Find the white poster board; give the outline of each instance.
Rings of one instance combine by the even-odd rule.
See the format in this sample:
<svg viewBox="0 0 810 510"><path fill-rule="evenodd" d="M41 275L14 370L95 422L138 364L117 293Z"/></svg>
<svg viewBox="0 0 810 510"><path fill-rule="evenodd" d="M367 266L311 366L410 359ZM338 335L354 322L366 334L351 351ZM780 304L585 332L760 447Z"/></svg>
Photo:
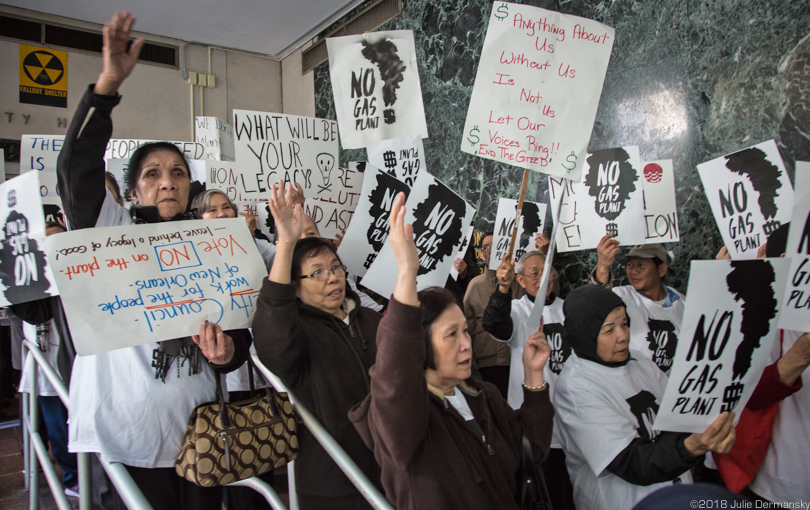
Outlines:
<svg viewBox="0 0 810 510"><path fill-rule="evenodd" d="M473 220L475 209L440 181L426 172L421 172L412 188L405 205L406 209L405 223L413 225L414 238L420 261L420 265L417 277L417 286L419 290L432 286L444 286L450 273L455 257L465 239L465 233ZM396 280L396 261L391 246L386 243L366 273L362 284L385 298L393 293Z"/></svg>
<svg viewBox="0 0 810 510"><path fill-rule="evenodd" d="M679 228L674 181L674 174L672 160L660 160L643 163L643 176L642 185L644 197L645 243L663 243L679 241Z"/></svg>
<svg viewBox="0 0 810 510"><path fill-rule="evenodd" d="M614 40L614 29L592 20L521 4L494 2L463 131L461 150L485 158L579 181Z"/></svg>
<svg viewBox="0 0 810 510"><path fill-rule="evenodd" d="M472 240L475 226L471 225L468 230L463 242L460 246L458 253L456 254L456 258L463 260L465 255ZM456 269L454 264L450 271L450 275L454 280L458 280L459 273Z"/></svg>
<svg viewBox="0 0 810 510"><path fill-rule="evenodd" d="M112 139L108 142L105 154L105 159L129 159L134 151L144 144L158 142L162 140L130 139ZM203 145L197 142L181 141L169 141L168 143L174 144L183 154L188 160L204 159L205 153L205 149Z"/></svg>
<svg viewBox="0 0 810 510"><path fill-rule="evenodd" d="M759 247L765 243L767 236L782 224L790 220L793 209L793 190L774 139L696 166L724 242L732 259L748 260L756 258Z"/></svg>
<svg viewBox="0 0 810 510"><path fill-rule="evenodd" d="M417 135L423 138L428 137L412 30L377 32L326 39L330 74L337 117L344 149L363 148L371 142L407 136Z"/></svg>
<svg viewBox="0 0 810 510"><path fill-rule="evenodd" d="M413 185L420 171L427 171L422 140L421 136L414 136L369 143L367 147L368 162L378 168L388 173L409 186Z"/></svg>
<svg viewBox="0 0 810 510"><path fill-rule="evenodd" d="M547 206L543 203L524 201L523 208L516 238L516 245L512 258L516 261L524 254L529 251L535 250L535 235L543 232ZM518 201L513 199L500 198L495 224L492 251L490 259L490 269L497 270L508 250L514 223Z"/></svg>
<svg viewBox="0 0 810 510"><path fill-rule="evenodd" d="M337 234L347 229L358 204L362 189L364 173L356 168L338 168L335 176L327 187L320 187L315 195L305 199L304 212L313 219L322 237L334 239Z"/></svg>
<svg viewBox="0 0 810 510"><path fill-rule="evenodd" d="M60 291L77 353L81 355L97 354L111 350L197 334L203 320L218 323L223 330L249 327L252 322L259 290L268 272L243 218L232 218L84 229L49 237L45 244Z"/></svg>
<svg viewBox="0 0 810 510"><path fill-rule="evenodd" d="M40 195L43 204L62 206L56 188L57 183L56 166L58 155L61 150L64 139L64 135L22 135L20 155L20 174L35 170L39 172Z"/></svg>
<svg viewBox="0 0 810 510"><path fill-rule="evenodd" d="M583 182L576 182L549 176L549 187L554 221L560 222L556 240L558 252L576 251L596 248L602 237L608 233L613 233L621 245L643 244L645 240L645 227L641 165L637 146L594 151L587 156L583 173Z"/></svg>
<svg viewBox="0 0 810 510"><path fill-rule="evenodd" d="M238 171L239 164L233 161L205 160L206 174L206 189L217 189L222 191L234 202L238 204L251 202L256 203L258 199L256 194L251 194L249 198L244 192L245 188L244 175ZM269 190L264 197L266 200L269 196Z"/></svg>
<svg viewBox="0 0 810 510"><path fill-rule="evenodd" d="M773 342L776 338L779 311L781 307L789 265L789 260L777 258L747 261L692 261L689 275L689 288L680 335L666 391L660 405L653 429L681 432L702 432L724 411L734 411L738 417L753 392L769 360Z"/></svg>
<svg viewBox="0 0 810 510"><path fill-rule="evenodd" d="M0 185L0 241L0 306L38 300L59 294L42 244L47 236L42 204L39 194L39 172L27 172Z"/></svg>
<svg viewBox="0 0 810 510"><path fill-rule="evenodd" d="M0 149L0 183L1 183L5 182L6 178L5 169L5 160L4 149Z"/></svg>
<svg viewBox="0 0 810 510"><path fill-rule="evenodd" d="M201 117L199 116L195 118L195 141L204 147L205 153L201 159L210 160L216 160L233 161L235 160L233 127L217 117Z"/></svg>
<svg viewBox="0 0 810 510"><path fill-rule="evenodd" d="M366 164L361 194L348 229L338 250L338 255L351 273L361 277L365 275L379 253L386 244L389 229L388 218L391 206L396 196L400 191L409 194L410 188L405 184L370 164Z"/></svg>
<svg viewBox="0 0 810 510"><path fill-rule="evenodd" d="M786 257L791 259L789 275L786 286L786 293L783 301L784 307L780 316L780 328L805 332L810 330L810 162L796 162L794 206L788 238Z"/></svg>

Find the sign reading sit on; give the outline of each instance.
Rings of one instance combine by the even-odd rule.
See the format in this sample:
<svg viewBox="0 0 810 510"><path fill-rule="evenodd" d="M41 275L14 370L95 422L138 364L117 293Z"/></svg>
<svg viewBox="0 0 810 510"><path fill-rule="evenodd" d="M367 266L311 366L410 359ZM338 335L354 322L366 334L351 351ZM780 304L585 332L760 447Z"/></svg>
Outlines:
<svg viewBox="0 0 810 510"><path fill-rule="evenodd" d="M24 45L20 45L20 76L19 99L21 103L67 108L67 52Z"/></svg>

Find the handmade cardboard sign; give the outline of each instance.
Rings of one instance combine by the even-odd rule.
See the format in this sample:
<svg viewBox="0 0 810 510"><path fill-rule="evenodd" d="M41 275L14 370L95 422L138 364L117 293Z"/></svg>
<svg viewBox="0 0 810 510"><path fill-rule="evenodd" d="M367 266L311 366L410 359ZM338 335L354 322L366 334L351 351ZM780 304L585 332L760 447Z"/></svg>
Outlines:
<svg viewBox="0 0 810 510"><path fill-rule="evenodd" d="M244 192L245 188L241 181L243 177L239 170L239 164L233 161L205 160L206 184L207 189L218 189L222 191L234 202L239 204L244 203L256 203L259 199L257 194L250 194L249 198ZM269 191L263 198L269 197Z"/></svg>
<svg viewBox="0 0 810 510"><path fill-rule="evenodd" d="M553 219L561 223L557 233L557 248L560 253L596 248L601 238L608 233L613 233L621 245L643 244L645 240L645 226L643 196L641 183L642 175L638 147L625 147L601 150L588 154L583 171L584 179L581 183L549 176L549 186L553 213L559 212Z"/></svg>
<svg viewBox="0 0 810 510"><path fill-rule="evenodd" d="M195 117L195 141L204 147L205 153L201 159L214 160L235 161L233 128L228 124L222 120L216 117Z"/></svg>
<svg viewBox="0 0 810 510"><path fill-rule="evenodd" d="M419 290L432 286L444 286L460 247L465 240L465 233L475 214L475 209L440 181L426 172L421 172L412 188L407 200L405 222L413 225L414 238L420 261L420 265L417 277L417 286ZM391 246L386 243L365 275L363 285L383 296L390 296L393 291L396 280L396 261Z"/></svg>
<svg viewBox="0 0 810 510"><path fill-rule="evenodd" d="M108 142L105 154L105 159L129 159L134 151L144 144L158 142L162 140L124 139L112 139ZM205 149L203 145L197 142L179 141L168 141L176 146L183 154L186 159L193 160L205 159Z"/></svg>
<svg viewBox="0 0 810 510"><path fill-rule="evenodd" d="M471 225L468 230L467 234L465 237L455 258L461 259L463 260L470 244L472 240L475 226ZM454 280L458 280L459 273L454 264L452 268L451 267L450 275Z"/></svg>
<svg viewBox="0 0 810 510"><path fill-rule="evenodd" d="M796 162L794 207L790 226L786 253L785 257L790 258L791 262L784 300L784 307L781 313L779 324L780 328L805 332L810 330L810 162Z"/></svg>
<svg viewBox="0 0 810 510"><path fill-rule="evenodd" d="M336 235L347 229L358 203L362 188L364 173L353 168L337 168L334 180L327 189L315 194L315 196L306 198L304 206L304 212L313 219L322 237L334 239Z"/></svg>
<svg viewBox="0 0 810 510"><path fill-rule="evenodd" d="M680 335L666 391L661 402L653 429L680 432L703 432L723 411L735 411L738 418L757 384L769 360L772 345L777 335L778 314L782 304L790 260L777 258L746 261L693 261L690 268L689 289Z"/></svg>
<svg viewBox="0 0 810 510"><path fill-rule="evenodd" d="M758 248L765 243L768 235L790 219L793 211L793 189L786 172L781 156L774 140L765 142L696 166L724 242L732 259L756 259Z"/></svg>
<svg viewBox="0 0 810 510"><path fill-rule="evenodd" d="M426 171L425 159L422 138L418 136L414 136L369 143L367 151L369 163L380 169L384 170L388 173L409 186L413 185L420 171Z"/></svg>
<svg viewBox="0 0 810 510"><path fill-rule="evenodd" d="M673 165L671 160L661 160L642 163L643 171L642 187L644 198L644 209L645 243L662 243L679 241L679 228L674 183Z"/></svg>
<svg viewBox="0 0 810 510"><path fill-rule="evenodd" d="M38 300L57 295L58 291L43 247L46 231L42 205L39 195L39 172L27 172L0 185L0 238L3 242L0 246L0 306Z"/></svg>
<svg viewBox="0 0 810 510"><path fill-rule="evenodd" d="M260 287L268 273L243 218L232 218L84 229L48 237L45 244L60 291L77 353L81 355L96 354L116 349L197 334L201 323L206 320L218 323L223 330L247 327L251 324Z"/></svg>
<svg viewBox="0 0 810 510"><path fill-rule="evenodd" d="M463 132L461 150L485 158L579 181L614 39L614 29L592 20L521 4L494 2L484 43Z"/></svg>
<svg viewBox="0 0 810 510"><path fill-rule="evenodd" d="M535 235L543 232L547 206L543 203L524 201L523 208L517 234L514 252L511 257L516 261L524 254L529 251L535 250ZM500 198L495 224L492 249L489 268L496 271L508 251L513 229L518 201L506 198Z"/></svg>
<svg viewBox="0 0 810 510"><path fill-rule="evenodd" d="M399 192L410 193L410 187L385 172L378 169L370 164L365 164L364 169L364 179L359 199L351 221L340 246L338 250L338 254L351 273L361 277L365 275L380 251L385 246L389 229L388 218L393 201Z"/></svg>
<svg viewBox="0 0 810 510"><path fill-rule="evenodd" d="M371 142L407 136L417 135L423 138L428 137L412 30L367 33L351 36L330 38L326 39L329 61L329 67L334 99L343 149L362 148Z"/></svg>

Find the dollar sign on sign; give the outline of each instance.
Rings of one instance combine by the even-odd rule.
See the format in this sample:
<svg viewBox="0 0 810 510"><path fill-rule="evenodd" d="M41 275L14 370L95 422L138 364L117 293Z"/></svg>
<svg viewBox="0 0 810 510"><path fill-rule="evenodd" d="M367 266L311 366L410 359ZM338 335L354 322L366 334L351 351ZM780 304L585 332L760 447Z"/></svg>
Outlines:
<svg viewBox="0 0 810 510"><path fill-rule="evenodd" d="M467 138L467 141L470 142L471 146L474 146L479 143L480 139L480 138L476 133L480 132L480 131L477 125L470 130L469 135Z"/></svg>
<svg viewBox="0 0 810 510"><path fill-rule="evenodd" d="M506 3L502 3L495 11L494 15L500 22L508 16L508 6Z"/></svg>

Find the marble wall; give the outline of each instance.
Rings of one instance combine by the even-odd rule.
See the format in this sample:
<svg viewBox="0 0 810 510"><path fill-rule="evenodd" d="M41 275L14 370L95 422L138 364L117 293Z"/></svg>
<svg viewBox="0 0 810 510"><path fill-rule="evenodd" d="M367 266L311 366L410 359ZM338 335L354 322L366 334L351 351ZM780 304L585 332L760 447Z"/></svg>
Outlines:
<svg viewBox="0 0 810 510"><path fill-rule="evenodd" d="M686 291L689 260L712 258L723 244L695 167L699 163L775 137L792 178L794 160L810 160L810 3L806 0L530 0L523 3L597 20L615 28L616 38L591 138L590 150L637 144L643 160L672 159L674 164L681 242L665 245L674 255L667 278L669 284ZM492 5L488 0L404 0L403 14L379 30L413 29L430 137L424 141L428 169L477 208L476 229L484 231L492 229L499 196L517 197L523 170L459 152L463 126ZM597 258L594 250L560 255L555 259L564 291L584 283ZM336 118L326 62L315 71L316 116ZM532 173L526 199L548 201L547 180L540 174ZM348 150L342 152L342 162L365 159L365 150Z"/></svg>

